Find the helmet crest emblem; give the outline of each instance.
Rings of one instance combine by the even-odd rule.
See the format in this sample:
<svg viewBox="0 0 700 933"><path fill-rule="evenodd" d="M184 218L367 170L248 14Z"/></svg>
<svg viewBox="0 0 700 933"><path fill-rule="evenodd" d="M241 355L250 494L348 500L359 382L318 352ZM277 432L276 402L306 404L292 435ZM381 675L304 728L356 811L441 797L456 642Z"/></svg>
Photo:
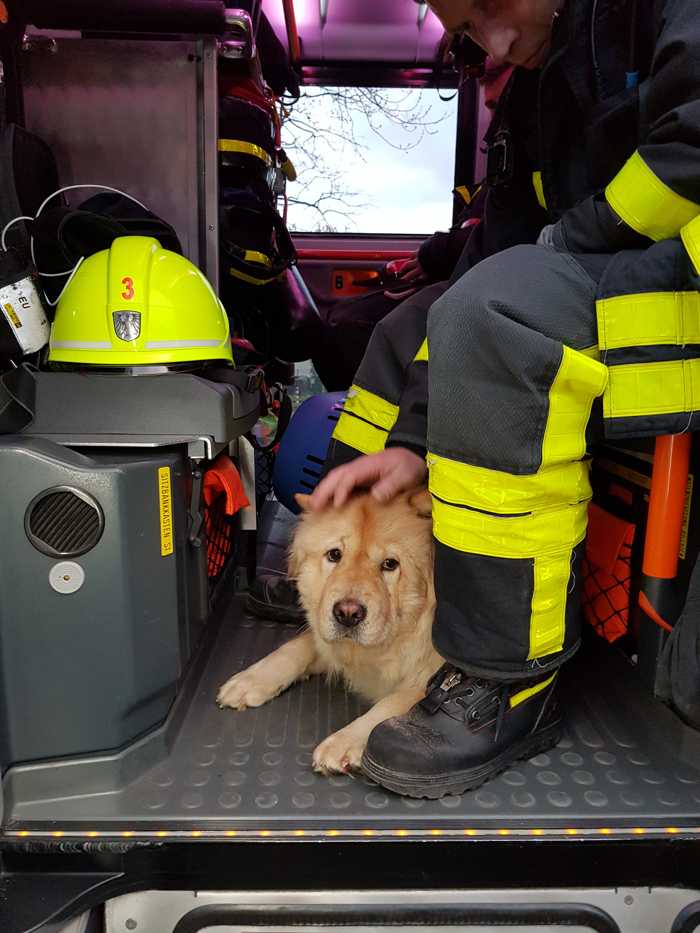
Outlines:
<svg viewBox="0 0 700 933"><path fill-rule="evenodd" d="M118 338L126 342L131 342L139 338L141 330L141 313L136 311L113 311L114 330Z"/></svg>

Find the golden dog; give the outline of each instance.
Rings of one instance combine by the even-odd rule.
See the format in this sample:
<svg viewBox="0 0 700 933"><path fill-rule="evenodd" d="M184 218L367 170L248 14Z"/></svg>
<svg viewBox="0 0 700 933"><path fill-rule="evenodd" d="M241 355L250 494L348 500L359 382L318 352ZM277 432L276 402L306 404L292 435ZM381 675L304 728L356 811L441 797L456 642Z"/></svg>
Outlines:
<svg viewBox="0 0 700 933"><path fill-rule="evenodd" d="M424 695L427 682L443 662L432 646L431 633L435 602L432 574L432 535L430 496L426 489L405 493L386 504L379 504L368 494L355 495L344 507L313 512L307 509L307 496L296 497L303 511L291 548L289 570L296 581L309 624L307 630L231 679L219 689L218 705L242 709L263 705L295 682L316 674L342 677L350 688L374 704L369 711L320 743L313 754L314 769L323 773L342 772L358 768L369 734L376 725L391 717L404 714Z"/></svg>

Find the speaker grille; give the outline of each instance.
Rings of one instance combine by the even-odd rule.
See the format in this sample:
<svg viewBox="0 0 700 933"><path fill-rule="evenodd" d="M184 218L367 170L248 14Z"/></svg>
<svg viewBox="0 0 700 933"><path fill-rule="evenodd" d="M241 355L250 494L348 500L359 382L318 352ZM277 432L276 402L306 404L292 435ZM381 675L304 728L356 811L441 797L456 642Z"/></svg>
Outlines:
<svg viewBox="0 0 700 933"><path fill-rule="evenodd" d="M40 551L51 556L60 557L74 557L85 553L97 544L102 534L104 522L102 513L98 504L86 493L67 488L54 488L41 494L33 500L27 511L25 519L25 529L30 542Z"/></svg>

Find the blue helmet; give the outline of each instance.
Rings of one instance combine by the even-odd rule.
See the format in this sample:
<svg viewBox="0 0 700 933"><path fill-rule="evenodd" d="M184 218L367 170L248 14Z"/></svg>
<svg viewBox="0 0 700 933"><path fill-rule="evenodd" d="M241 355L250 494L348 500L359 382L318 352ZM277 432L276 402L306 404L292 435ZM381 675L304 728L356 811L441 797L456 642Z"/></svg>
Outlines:
<svg viewBox="0 0 700 933"><path fill-rule="evenodd" d="M334 392L313 396L303 402L295 412L282 438L276 458L273 474L273 486L277 499L287 508L296 514L300 511L294 499L295 493L311 493L320 480L331 436L342 411L346 392Z"/></svg>

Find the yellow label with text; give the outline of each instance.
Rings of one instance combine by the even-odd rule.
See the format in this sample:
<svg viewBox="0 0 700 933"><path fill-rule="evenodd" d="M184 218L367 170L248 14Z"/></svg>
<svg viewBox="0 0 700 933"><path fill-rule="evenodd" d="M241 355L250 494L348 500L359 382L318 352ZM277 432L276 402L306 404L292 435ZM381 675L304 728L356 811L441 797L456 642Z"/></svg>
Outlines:
<svg viewBox="0 0 700 933"><path fill-rule="evenodd" d="M171 468L166 466L158 469L158 480L160 515L161 556L170 556L174 550L171 481Z"/></svg>
<svg viewBox="0 0 700 933"><path fill-rule="evenodd" d="M14 326L18 329L22 327L22 323L11 304L5 303L3 307L7 315L7 316Z"/></svg>

